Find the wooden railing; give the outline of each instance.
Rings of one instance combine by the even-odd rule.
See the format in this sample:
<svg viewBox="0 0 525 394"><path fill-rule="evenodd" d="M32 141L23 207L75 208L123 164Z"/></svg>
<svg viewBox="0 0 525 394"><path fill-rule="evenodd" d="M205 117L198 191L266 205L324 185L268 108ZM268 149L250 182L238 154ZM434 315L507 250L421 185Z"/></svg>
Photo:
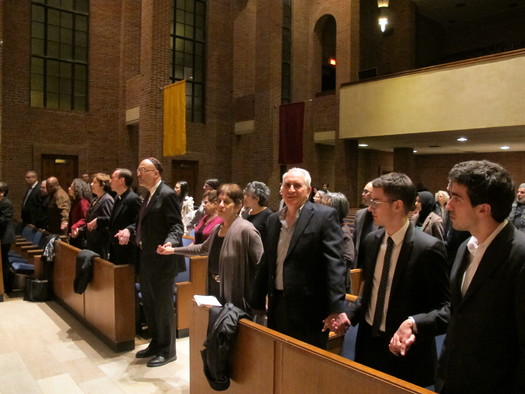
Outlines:
<svg viewBox="0 0 525 394"><path fill-rule="evenodd" d="M132 265L117 265L99 258L93 259L93 279L83 294L76 294L73 289L76 266L76 260L79 249L58 240L55 244L55 254L53 274L53 289L57 301L63 305L85 324L89 327L107 344L115 351L133 350L135 345L135 306L134 269Z"/></svg>
<svg viewBox="0 0 525 394"><path fill-rule="evenodd" d="M323 350L312 346L247 320L240 320L237 339L231 359L232 370L230 386L226 393L248 393L253 394L284 393L430 393L430 391ZM192 301L190 348L190 392L197 394L213 393L203 372L203 364L200 352L207 334L208 312L207 307L199 307Z"/></svg>

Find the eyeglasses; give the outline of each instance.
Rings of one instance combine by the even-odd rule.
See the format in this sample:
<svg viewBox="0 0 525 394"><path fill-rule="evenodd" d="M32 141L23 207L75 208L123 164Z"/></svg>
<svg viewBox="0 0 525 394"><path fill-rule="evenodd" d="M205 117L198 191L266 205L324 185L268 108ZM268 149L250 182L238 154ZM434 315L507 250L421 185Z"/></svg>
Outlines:
<svg viewBox="0 0 525 394"><path fill-rule="evenodd" d="M389 203L393 202L393 200L382 201L378 200L371 199L369 203L370 208L375 209L380 205L382 204Z"/></svg>
<svg viewBox="0 0 525 394"><path fill-rule="evenodd" d="M147 169L144 167L139 167L138 169L137 167L137 172L143 173L146 172L154 171L157 169Z"/></svg>

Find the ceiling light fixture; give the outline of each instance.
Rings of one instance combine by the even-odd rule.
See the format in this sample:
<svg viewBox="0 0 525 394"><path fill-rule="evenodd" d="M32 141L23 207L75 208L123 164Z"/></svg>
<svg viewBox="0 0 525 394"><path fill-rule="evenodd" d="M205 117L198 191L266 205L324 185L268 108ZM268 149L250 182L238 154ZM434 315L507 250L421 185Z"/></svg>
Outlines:
<svg viewBox="0 0 525 394"><path fill-rule="evenodd" d="M508 146L504 145L506 146L501 146L500 149L503 150L510 150L511 149L510 146Z"/></svg>
<svg viewBox="0 0 525 394"><path fill-rule="evenodd" d="M361 143L357 145L360 147L368 147L368 144L365 143Z"/></svg>
<svg viewBox="0 0 525 394"><path fill-rule="evenodd" d="M457 138L458 143L459 142L463 142L468 141L468 138L464 137L461 137Z"/></svg>

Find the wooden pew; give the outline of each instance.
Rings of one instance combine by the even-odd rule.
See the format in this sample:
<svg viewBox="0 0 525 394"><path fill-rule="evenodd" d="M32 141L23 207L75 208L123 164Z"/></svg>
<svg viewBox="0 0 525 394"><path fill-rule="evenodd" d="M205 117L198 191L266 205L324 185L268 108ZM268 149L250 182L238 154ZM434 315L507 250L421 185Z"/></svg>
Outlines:
<svg viewBox="0 0 525 394"><path fill-rule="evenodd" d="M238 338L233 352L231 382L228 393L248 393L252 394L265 393L337 393L341 392L372 393L432 393L425 389L299 341L250 321L242 320L239 326ZM191 307L192 312L190 327L190 392L198 394L213 393L203 373L203 362L200 354L206 335L208 319L208 307L198 307L193 301Z"/></svg>
<svg viewBox="0 0 525 394"><path fill-rule="evenodd" d="M177 290L176 303L177 337L181 338L189 335L190 313L190 300L192 300L194 295L202 295L206 294L206 281L208 269L208 260L207 256L191 256L189 265L190 275L189 281L176 283Z"/></svg>
<svg viewBox="0 0 525 394"><path fill-rule="evenodd" d="M135 349L135 306L134 267L130 265L115 265L105 260L98 258L94 258L93 279L83 294L74 293L73 287L76 265L76 260L79 249L59 240L55 244L55 254L53 274L53 290L57 301L64 306L86 325L110 347L116 352Z"/></svg>

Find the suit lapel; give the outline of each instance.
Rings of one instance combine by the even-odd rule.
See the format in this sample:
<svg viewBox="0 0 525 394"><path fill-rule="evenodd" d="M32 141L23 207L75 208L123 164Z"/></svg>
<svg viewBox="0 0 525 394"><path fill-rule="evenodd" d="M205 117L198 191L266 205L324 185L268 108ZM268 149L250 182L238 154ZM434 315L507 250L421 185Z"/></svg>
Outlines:
<svg viewBox="0 0 525 394"><path fill-rule="evenodd" d="M286 258L291 254L297 243L299 238L304 232L308 224L313 216L313 208L311 205L312 203L307 202L304 206L296 223L295 228L287 253Z"/></svg>
<svg viewBox="0 0 525 394"><path fill-rule="evenodd" d="M450 288L451 292L451 299L457 302L458 306L460 304L463 297L461 292L462 280L464 273L467 268L469 264L469 253L466 246L467 242L466 240L459 248L457 252L455 261L451 271L451 284Z"/></svg>
<svg viewBox="0 0 525 394"><path fill-rule="evenodd" d="M365 275L364 282L363 295L362 297L364 305L368 305L371 296L373 281L374 274L377 262L377 257L379 253L380 246L385 234L384 229L374 234L375 237L372 244L367 250L373 251L373 254L367 255L365 263L364 271Z"/></svg>
<svg viewBox="0 0 525 394"><path fill-rule="evenodd" d="M393 294L403 275L404 270L407 266L411 256L414 242L413 233L414 229L413 225L409 224L406 232L396 264L396 266L392 280L392 283L390 293Z"/></svg>
<svg viewBox="0 0 525 394"><path fill-rule="evenodd" d="M492 272L500 267L507 258L510 250L510 244L512 240L511 234L514 229L512 225L508 224L505 227L496 237L491 243L485 252L481 261L463 298L463 302L467 301L470 296L475 293L478 288L491 276Z"/></svg>

